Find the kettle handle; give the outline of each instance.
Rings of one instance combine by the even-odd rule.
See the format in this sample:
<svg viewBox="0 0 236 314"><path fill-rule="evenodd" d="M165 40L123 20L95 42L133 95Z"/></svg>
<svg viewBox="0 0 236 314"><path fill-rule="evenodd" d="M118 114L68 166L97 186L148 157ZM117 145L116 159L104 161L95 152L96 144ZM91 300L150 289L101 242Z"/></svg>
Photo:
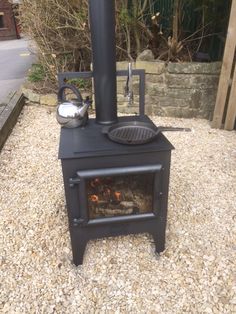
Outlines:
<svg viewBox="0 0 236 314"><path fill-rule="evenodd" d="M58 95L58 102L64 102L66 101L64 93L65 89L70 89L76 96L78 100L78 101L82 103L83 101L80 91L73 85L66 84L64 85L59 89L58 93L57 97Z"/></svg>

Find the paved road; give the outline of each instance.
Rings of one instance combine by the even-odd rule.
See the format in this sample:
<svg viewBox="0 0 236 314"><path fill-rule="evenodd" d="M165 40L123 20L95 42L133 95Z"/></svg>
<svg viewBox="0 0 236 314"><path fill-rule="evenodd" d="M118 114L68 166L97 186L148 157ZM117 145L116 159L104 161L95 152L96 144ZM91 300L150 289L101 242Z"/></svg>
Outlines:
<svg viewBox="0 0 236 314"><path fill-rule="evenodd" d="M10 92L18 89L24 81L28 70L36 59L35 50L31 45L29 41L23 38L22 39L5 41L0 41L0 103L4 102L4 100Z"/></svg>

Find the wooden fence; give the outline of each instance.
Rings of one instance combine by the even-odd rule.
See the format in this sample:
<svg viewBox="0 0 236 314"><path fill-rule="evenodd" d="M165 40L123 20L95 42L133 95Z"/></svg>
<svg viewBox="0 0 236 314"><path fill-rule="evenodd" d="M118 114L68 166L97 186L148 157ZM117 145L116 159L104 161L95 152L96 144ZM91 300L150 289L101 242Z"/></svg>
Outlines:
<svg viewBox="0 0 236 314"><path fill-rule="evenodd" d="M219 84L216 102L213 118L212 125L213 128L223 128L227 130L233 130L235 126L236 112L236 54L236 0L232 0L232 4L230 17L227 37L226 41L224 54Z"/></svg>

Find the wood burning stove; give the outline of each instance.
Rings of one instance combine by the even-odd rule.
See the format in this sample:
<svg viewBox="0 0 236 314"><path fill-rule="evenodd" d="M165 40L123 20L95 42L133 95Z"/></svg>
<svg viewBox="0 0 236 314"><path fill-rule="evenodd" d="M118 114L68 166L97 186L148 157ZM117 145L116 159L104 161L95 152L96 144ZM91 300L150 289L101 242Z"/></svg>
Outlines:
<svg viewBox="0 0 236 314"><path fill-rule="evenodd" d="M61 160L73 255L73 260L76 265L82 264L86 244L90 239L121 235L144 233L150 233L154 239L157 253L163 251L165 246L165 232L166 226L170 163L172 146L162 133L150 143L139 145L124 145L110 141L102 132L104 124L111 124L117 122L126 123L135 121L152 124L151 120L144 114L144 92L143 71L135 70L141 77L140 92L140 116L117 117L116 91L115 48L115 14L113 0L89 0L93 55L93 74L86 73L81 76L94 78L96 109L96 119L90 119L85 127L71 129L61 128L59 155ZM64 83L62 74L59 78L60 84ZM64 74L65 78L72 75Z"/></svg>
<svg viewBox="0 0 236 314"><path fill-rule="evenodd" d="M157 253L163 251L165 246L165 233L167 214L167 209L169 178L170 161L172 146L163 134L151 143L134 146L128 146L112 142L101 133L102 125L96 123L95 119L90 119L87 127L72 129L61 129L61 136L59 154L62 164L65 191L74 263L78 265L82 263L84 251L87 243L90 239L139 233L150 233L154 238ZM119 122L137 120L144 121L150 120L145 115L136 117L120 117Z"/></svg>

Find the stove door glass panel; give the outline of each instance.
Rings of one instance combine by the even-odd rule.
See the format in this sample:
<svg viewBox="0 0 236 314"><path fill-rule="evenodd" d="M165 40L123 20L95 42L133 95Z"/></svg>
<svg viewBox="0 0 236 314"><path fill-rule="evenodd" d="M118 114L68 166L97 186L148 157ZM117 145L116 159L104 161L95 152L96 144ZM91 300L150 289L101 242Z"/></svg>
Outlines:
<svg viewBox="0 0 236 314"><path fill-rule="evenodd" d="M154 181L155 173L141 173L139 174L133 174L116 176L98 177L86 179L86 187L88 200L89 218L92 219L108 217L143 214L153 212L153 197Z"/></svg>

